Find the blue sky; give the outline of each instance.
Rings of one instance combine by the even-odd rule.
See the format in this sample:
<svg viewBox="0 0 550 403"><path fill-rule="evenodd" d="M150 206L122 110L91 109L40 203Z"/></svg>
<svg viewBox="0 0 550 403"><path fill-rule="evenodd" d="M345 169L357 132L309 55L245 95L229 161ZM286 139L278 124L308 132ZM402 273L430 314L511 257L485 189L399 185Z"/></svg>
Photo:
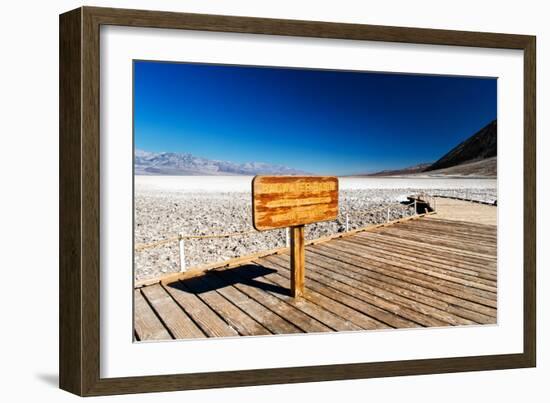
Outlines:
<svg viewBox="0 0 550 403"><path fill-rule="evenodd" d="M188 152L201 157L242 163L253 161L280 164L312 173L341 175L404 167L423 162L435 161L453 147L497 117L497 80L493 78L480 78L276 68L134 61L134 131L136 148L149 151Z"/></svg>

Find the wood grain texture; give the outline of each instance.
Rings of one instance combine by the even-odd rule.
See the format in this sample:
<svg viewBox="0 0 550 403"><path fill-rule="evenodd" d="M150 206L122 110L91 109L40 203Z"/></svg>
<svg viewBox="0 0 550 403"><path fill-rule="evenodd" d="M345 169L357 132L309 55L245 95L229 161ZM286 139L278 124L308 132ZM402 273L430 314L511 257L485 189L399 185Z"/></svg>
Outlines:
<svg viewBox="0 0 550 403"><path fill-rule="evenodd" d="M134 292L134 316L135 314L134 328L135 334L139 340L164 340L171 339L172 335L168 331L160 320L155 314L152 308L144 298L140 290L135 289Z"/></svg>
<svg viewBox="0 0 550 403"><path fill-rule="evenodd" d="M536 45L534 36L319 22L161 12L153 11L83 7L60 16L60 211L60 384L60 388L82 396L286 383L437 373L530 367L536 364L536 291L536 218L535 214L536 198L535 122L536 110ZM165 28L358 40L517 49L524 50L524 331L524 353L517 354L333 365L155 376L100 378L99 255L99 69L99 27L106 24L124 26Z"/></svg>
<svg viewBox="0 0 550 403"><path fill-rule="evenodd" d="M209 308L216 312L219 316L224 318L228 325L237 331L239 335L247 336L254 335L266 335L271 334L268 330L215 290L220 282L213 280L213 276L203 276L199 279L190 279L185 282L179 281L176 283L175 287L197 295ZM166 288L171 288L175 285L171 285Z"/></svg>
<svg viewBox="0 0 550 403"><path fill-rule="evenodd" d="M289 227L336 219L338 215L338 181L337 177L305 176L255 176L252 182L252 202L253 224L257 230L264 230Z"/></svg>
<svg viewBox="0 0 550 403"><path fill-rule="evenodd" d="M347 319L345 315L335 313L333 312L342 307L335 300L332 305L334 305L336 309L330 309L330 306L324 306L309 299L296 299L275 291L268 291L271 295L284 301L334 330L339 331L362 330L360 326L355 325ZM264 275L262 279L268 284L277 285L281 287L286 287L287 281L275 273Z"/></svg>
<svg viewBox="0 0 550 403"><path fill-rule="evenodd" d="M290 292L293 297L299 297L304 294L305 280L305 245L304 226L298 226L290 228L290 255L291 277Z"/></svg>
<svg viewBox="0 0 550 403"><path fill-rule="evenodd" d="M165 289L179 305L200 328L208 337L224 337L237 336L238 332L227 323L220 319L218 315L206 304L198 297L189 292L187 288L182 284L178 282L176 286L170 287L165 287Z"/></svg>
<svg viewBox="0 0 550 403"><path fill-rule="evenodd" d="M86 8L82 8L82 56L81 60L82 66L81 88L82 106L82 124L81 131L82 151L80 173L82 180L82 196L81 200L82 210L81 222L82 228L82 256L81 260L82 274L82 299L81 303L82 317L82 342L84 347L81 353L83 362L82 390L86 394L93 390L100 375L100 240L100 180L101 176L100 167L100 105L99 32L100 25Z"/></svg>
<svg viewBox="0 0 550 403"><path fill-rule="evenodd" d="M174 338L202 338L206 337L205 335L193 320L189 316L186 311L182 309L175 301L165 290L162 286L157 284L150 287L142 288L141 293L146 299L148 303Z"/></svg>
<svg viewBox="0 0 550 403"><path fill-rule="evenodd" d="M82 320L81 301L82 269L80 265L81 257L81 240L82 230L80 219L82 214L81 205L81 180L80 171L81 149L81 106L80 87L82 71L81 60L82 51L80 38L81 22L81 10L78 9L60 16L59 49L60 68L59 75L59 91L60 95L59 114L60 135L59 140L59 178L60 182L59 195L59 324L60 337L59 342L59 383L61 388L76 394L82 394L81 382L82 376Z"/></svg>
<svg viewBox="0 0 550 403"><path fill-rule="evenodd" d="M313 290L323 296L331 299L330 304L332 307L334 299L364 315L369 318L363 329L373 329L389 327L400 328L406 328L417 327L421 326L417 323L391 313L373 304L356 293L354 289L348 288L344 292L336 288L339 284L321 276L314 272L310 272L308 276L309 291ZM280 256L269 256L257 263L268 266L274 264L282 270L277 273L288 278L291 275L288 269L288 261ZM310 299L312 294L309 292L306 297Z"/></svg>

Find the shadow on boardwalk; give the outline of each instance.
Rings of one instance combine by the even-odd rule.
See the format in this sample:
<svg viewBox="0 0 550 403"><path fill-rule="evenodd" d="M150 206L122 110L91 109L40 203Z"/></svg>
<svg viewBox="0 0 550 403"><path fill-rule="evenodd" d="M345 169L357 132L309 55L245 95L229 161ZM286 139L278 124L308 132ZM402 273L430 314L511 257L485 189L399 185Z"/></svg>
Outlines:
<svg viewBox="0 0 550 403"><path fill-rule="evenodd" d="M244 284L268 292L276 293L289 296L289 289L256 279L276 272L276 270L259 265L246 264L230 270L213 273L208 273L202 276L189 279L170 284L169 287L177 288L183 292L195 294L199 294L239 284Z"/></svg>

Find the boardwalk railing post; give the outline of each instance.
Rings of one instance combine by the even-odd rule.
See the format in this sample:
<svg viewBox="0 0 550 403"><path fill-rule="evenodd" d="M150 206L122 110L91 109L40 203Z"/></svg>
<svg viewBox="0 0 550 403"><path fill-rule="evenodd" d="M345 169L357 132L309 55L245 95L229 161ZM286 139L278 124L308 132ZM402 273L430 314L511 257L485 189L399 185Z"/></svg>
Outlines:
<svg viewBox="0 0 550 403"><path fill-rule="evenodd" d="M185 243L184 237L182 233L180 233L178 238L179 240L179 248L180 268L180 272L186 272L185 253L185 246L184 241Z"/></svg>
<svg viewBox="0 0 550 403"><path fill-rule="evenodd" d="M349 230L349 217L348 213L346 213L345 220L345 229L347 233Z"/></svg>
<svg viewBox="0 0 550 403"><path fill-rule="evenodd" d="M387 222L391 221L390 220L390 209L388 206L387 211L386 223Z"/></svg>
<svg viewBox="0 0 550 403"><path fill-rule="evenodd" d="M414 202L414 215L418 214L417 213L417 200L415 197Z"/></svg>
<svg viewBox="0 0 550 403"><path fill-rule="evenodd" d="M288 226L286 229L286 247L289 248L290 246L290 229Z"/></svg>
<svg viewBox="0 0 550 403"><path fill-rule="evenodd" d="M304 225L300 225L298 226L294 226L290 228L290 241L291 245L290 249L291 267L291 295L294 297L298 297L304 295L305 271L305 250L304 229Z"/></svg>

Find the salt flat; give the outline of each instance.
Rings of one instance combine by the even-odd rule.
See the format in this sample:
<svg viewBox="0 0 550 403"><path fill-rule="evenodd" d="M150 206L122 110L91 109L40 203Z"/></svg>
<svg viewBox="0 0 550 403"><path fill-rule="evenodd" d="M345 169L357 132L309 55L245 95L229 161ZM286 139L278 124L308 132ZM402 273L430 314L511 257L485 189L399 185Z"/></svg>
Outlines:
<svg viewBox="0 0 550 403"><path fill-rule="evenodd" d="M252 176L135 176L136 191L153 192L157 191L190 192L249 192L251 187ZM407 177L367 177L363 178L339 177L340 189L346 190L365 189L460 189L468 188L477 189L496 189L497 179L469 178L429 178Z"/></svg>
<svg viewBox="0 0 550 403"><path fill-rule="evenodd" d="M188 235L208 235L250 231L252 227L251 216L251 186L252 176L135 176L135 187L134 236L136 245L142 245L176 236L181 233ZM403 204L408 195L423 192L433 194L469 198L493 203L497 197L497 181L493 179L407 178L356 178L345 177L339 179L339 215L336 221L318 223L306 226L306 239L313 239L343 231L347 228L352 229L383 222L388 218L395 219L413 214L412 208ZM285 245L286 235L285 230L272 230L228 238L204 239L194 239L185 241L186 262L188 267L219 261ZM178 242L173 242L157 247L135 252L135 277L139 280L158 276L165 273L179 271Z"/></svg>
<svg viewBox="0 0 550 403"><path fill-rule="evenodd" d="M145 176L135 176L135 187L137 192L155 192L159 191L166 192L175 192L179 193L186 192L245 192L250 191L253 176L162 176L149 175Z"/></svg>

